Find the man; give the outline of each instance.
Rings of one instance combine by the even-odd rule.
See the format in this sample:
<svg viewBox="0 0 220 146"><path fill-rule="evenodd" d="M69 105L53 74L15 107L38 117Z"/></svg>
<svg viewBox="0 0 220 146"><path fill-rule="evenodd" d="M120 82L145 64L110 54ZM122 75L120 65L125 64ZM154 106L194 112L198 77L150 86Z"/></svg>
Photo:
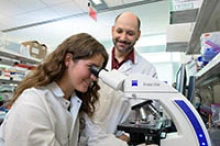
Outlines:
<svg viewBox="0 0 220 146"><path fill-rule="evenodd" d="M141 33L140 28L141 23L139 18L137 16L130 12L124 12L116 17L114 26L112 26L112 38L114 45L109 59L108 66L106 66L110 69L117 69L122 72L126 74L136 73L140 73L155 77L157 76L157 74L154 66L142 57L134 50L134 46L136 42L140 37Z"/></svg>
<svg viewBox="0 0 220 146"><path fill-rule="evenodd" d="M147 75L156 78L157 76L155 67L141 56L134 50L134 46L136 42L140 37L141 33L140 28L141 23L139 19L136 15L131 12L125 12L120 14L116 17L114 26L112 26L112 38L114 46L110 54L109 61L107 67L110 71L112 69L116 69L123 73L128 74L138 73ZM113 90L109 87L100 81L101 90L100 91L100 103L98 106L97 111L94 118L94 122L99 124L105 132L114 134L123 140L128 141L130 139L123 134L117 134L117 125L125 121L128 117L130 113L131 108L130 101L124 97L122 92Z"/></svg>

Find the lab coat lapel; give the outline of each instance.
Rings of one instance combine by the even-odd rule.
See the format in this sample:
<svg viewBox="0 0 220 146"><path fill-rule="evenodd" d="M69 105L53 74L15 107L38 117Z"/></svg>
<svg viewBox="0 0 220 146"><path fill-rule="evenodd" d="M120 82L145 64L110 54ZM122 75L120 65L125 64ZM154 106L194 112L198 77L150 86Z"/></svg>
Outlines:
<svg viewBox="0 0 220 146"><path fill-rule="evenodd" d="M119 69L120 72L127 73L129 74L132 68L133 63L132 62L131 60L127 60L127 61L123 63Z"/></svg>
<svg viewBox="0 0 220 146"><path fill-rule="evenodd" d="M122 65L119 69L119 71L124 72L126 72L132 68L132 64L131 60L129 60L124 63ZM110 53L109 61L108 62L106 68L107 70L111 70L112 68L112 53Z"/></svg>
<svg viewBox="0 0 220 146"><path fill-rule="evenodd" d="M127 61L123 63L121 67L120 66L119 71L127 74L131 73L132 71L133 64L131 60L127 60ZM109 56L109 60L106 67L107 70L111 70L112 66L112 53L108 53L111 54ZM134 59L134 63L135 65L138 61L138 55L136 51L134 52L135 54Z"/></svg>
<svg viewBox="0 0 220 146"><path fill-rule="evenodd" d="M79 110L81 106L82 101L75 95L72 95L71 100L71 107L70 111L72 115L73 119L73 123L71 129L69 130L71 130L70 134L71 132L70 138L73 138L71 139L70 140L70 145L75 145L73 146L77 145L78 141L79 127L79 120L78 118ZM78 139L73 139L76 138Z"/></svg>
<svg viewBox="0 0 220 146"><path fill-rule="evenodd" d="M136 51L134 51L135 55L134 53L134 65L133 62L131 60L127 60L127 61L123 63L119 69L119 71L128 75L129 74L133 73L134 67L133 66L139 62L139 57Z"/></svg>
<svg viewBox="0 0 220 146"><path fill-rule="evenodd" d="M78 115L79 111L82 101L75 95L74 94L71 98L71 107L70 112L72 113L73 119L74 124Z"/></svg>

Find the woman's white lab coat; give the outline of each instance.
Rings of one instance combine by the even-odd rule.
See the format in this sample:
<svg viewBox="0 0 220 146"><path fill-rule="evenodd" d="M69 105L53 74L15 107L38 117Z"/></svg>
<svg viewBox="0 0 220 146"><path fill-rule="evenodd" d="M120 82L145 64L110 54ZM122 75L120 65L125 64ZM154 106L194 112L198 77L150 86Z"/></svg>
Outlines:
<svg viewBox="0 0 220 146"><path fill-rule="evenodd" d="M86 130L81 133L79 146L127 146L129 145L125 142L115 137L116 136L112 134L108 134L103 131L103 129L101 129L99 125L94 123L85 113L83 116L85 119L86 125L84 130Z"/></svg>
<svg viewBox="0 0 220 146"><path fill-rule="evenodd" d="M64 94L55 82L54 82L46 86L38 89L34 88L28 89L23 92L8 113L0 129L0 138L5 146L56 146L77 146L79 129L79 124L78 115L79 109L81 105L81 100L79 99L73 94L71 98L71 102L72 106L71 113L67 110L70 104L68 100L64 99Z"/></svg>
<svg viewBox="0 0 220 146"><path fill-rule="evenodd" d="M69 146L76 146L80 145L78 140L79 136L79 120L78 115L81 104L81 100L74 94L72 96L70 101L64 99L64 94L58 85L54 82L47 86L39 88L40 89L33 88L25 90L20 96L8 113L3 123L0 128L0 145L3 146ZM100 127L92 123L89 117L85 114L83 114L86 122L85 134L88 136L86 142L86 146L125 146L128 145L115 137L115 136L106 134L101 131ZM71 103L71 108L70 111L67 110Z"/></svg>

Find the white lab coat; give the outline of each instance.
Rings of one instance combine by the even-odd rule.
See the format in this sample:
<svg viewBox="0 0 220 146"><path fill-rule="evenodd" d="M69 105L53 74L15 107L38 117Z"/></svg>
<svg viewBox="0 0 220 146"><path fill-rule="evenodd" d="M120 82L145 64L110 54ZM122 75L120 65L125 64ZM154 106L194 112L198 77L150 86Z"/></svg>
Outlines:
<svg viewBox="0 0 220 146"><path fill-rule="evenodd" d="M127 75L132 74L142 74L153 77L153 78L157 78L157 73L155 67L150 62L145 59L135 51L134 54L134 65L131 60L128 60L122 64L118 70L123 73ZM112 55L110 52L109 59L106 69L111 70Z"/></svg>
<svg viewBox="0 0 220 146"><path fill-rule="evenodd" d="M99 125L95 124L85 113L83 116L85 119L85 127L84 131L80 131L83 133L81 133L79 146L127 146L129 145L125 142L115 137L115 135L106 133L101 129Z"/></svg>
<svg viewBox="0 0 220 146"><path fill-rule="evenodd" d="M0 128L0 146L55 146L114 146L127 146L127 144L113 135L104 133L98 125L94 124L91 120L86 114L82 114L82 116L86 121L85 135L87 136L84 144L78 143L79 133L79 119L78 113L82 102L75 94L75 93L71 96L71 100L69 101L64 98L64 94L58 85L54 82L46 86L38 89L34 88L28 89L23 92L12 107L6 116L3 123ZM70 112L67 110L71 103Z"/></svg>
<svg viewBox="0 0 220 146"><path fill-rule="evenodd" d="M71 98L71 102L63 98L64 94L57 84L54 82L46 86L38 89L34 88L28 89L23 92L7 114L3 123L0 128L0 139L2 146L51 146L77 146L78 141L79 125L78 115L79 109L81 105L81 100L79 99L73 94ZM71 113L67 110L70 104L72 105Z"/></svg>
<svg viewBox="0 0 220 146"><path fill-rule="evenodd" d="M100 125L100 126L105 132L109 133L116 134L117 129L117 125L127 120L131 112L131 101L126 98L121 91L116 91L103 83L102 81L99 81L99 85L101 86L100 95L100 101L98 105L97 103L97 110L94 117L94 122ZM157 78L157 75L155 67L149 62L146 60L135 51L134 64L133 64L131 60L128 60L124 63L122 65L118 70L123 73L128 74L126 75L133 74L144 74L152 77ZM107 67L108 70L111 70L111 54L109 60Z"/></svg>

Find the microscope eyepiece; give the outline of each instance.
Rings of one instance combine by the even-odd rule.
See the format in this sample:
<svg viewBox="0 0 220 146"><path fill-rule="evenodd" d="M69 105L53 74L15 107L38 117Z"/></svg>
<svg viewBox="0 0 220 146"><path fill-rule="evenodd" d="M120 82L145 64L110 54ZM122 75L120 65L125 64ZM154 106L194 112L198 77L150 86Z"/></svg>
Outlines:
<svg viewBox="0 0 220 146"><path fill-rule="evenodd" d="M90 67L90 69L91 73L97 77L98 78L99 73L101 70L101 68L99 68L93 65L93 66Z"/></svg>

